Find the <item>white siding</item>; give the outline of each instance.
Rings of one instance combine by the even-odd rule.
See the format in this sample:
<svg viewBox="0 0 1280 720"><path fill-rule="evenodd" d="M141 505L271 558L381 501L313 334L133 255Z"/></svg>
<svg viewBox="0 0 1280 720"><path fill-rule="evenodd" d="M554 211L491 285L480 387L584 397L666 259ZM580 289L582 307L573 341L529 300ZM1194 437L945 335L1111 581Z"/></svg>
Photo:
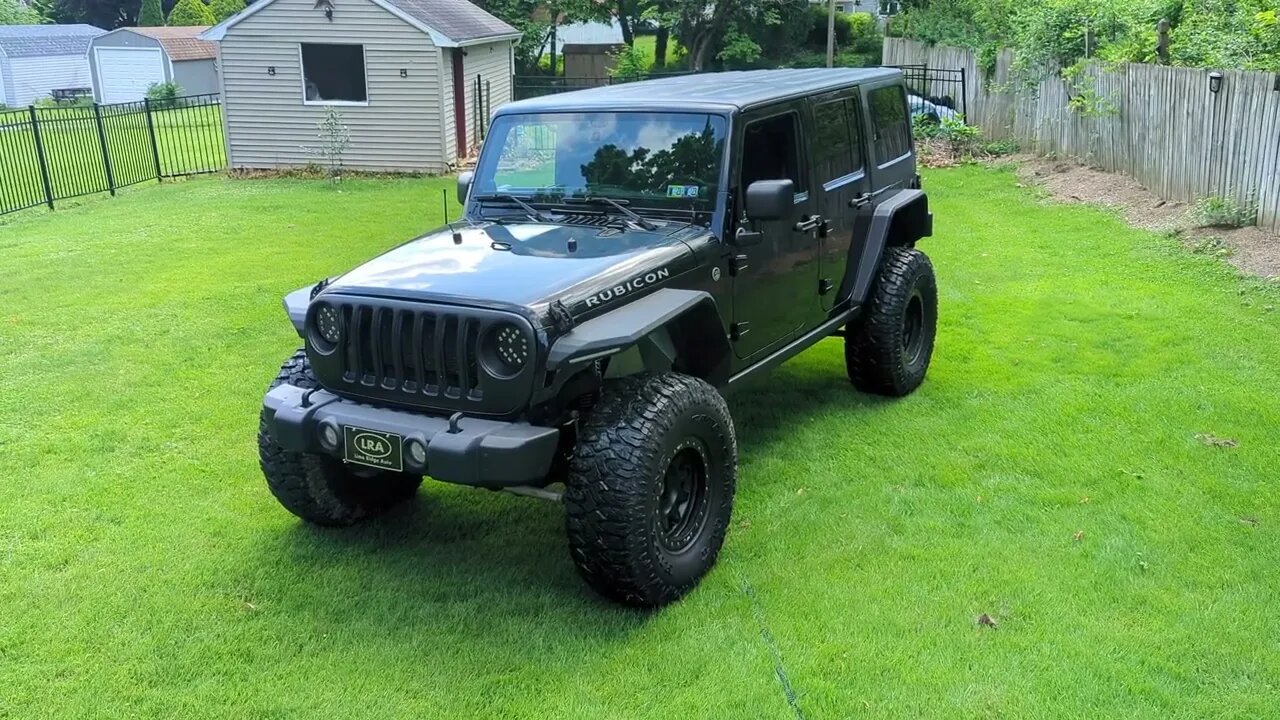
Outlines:
<svg viewBox="0 0 1280 720"><path fill-rule="evenodd" d="M483 95L487 83L488 91L483 108L486 114L491 114L495 109L511 100L512 60L512 45L509 40L467 47L464 62L464 79L466 83L465 114L467 121L467 141L472 157L481 142L477 129L476 78L480 76L480 90ZM486 116L483 123L487 128L488 120Z"/></svg>
<svg viewBox="0 0 1280 720"><path fill-rule="evenodd" d="M61 55L63 56L21 57L8 59L13 84L6 103L12 106L25 106L42 97L50 95L52 90L68 88L92 88L88 61L84 55Z"/></svg>
<svg viewBox="0 0 1280 720"><path fill-rule="evenodd" d="M362 43L365 49L367 106L339 106L350 133L350 145L344 155L344 165L353 169L440 172L447 168L440 104L441 54L427 35L368 0L334 0L333 20L328 22L313 0L277 0L229 29L220 46L229 162L234 167L275 167L303 165L318 160L307 148L319 145L317 126L325 114L325 106L303 104L299 42Z"/></svg>

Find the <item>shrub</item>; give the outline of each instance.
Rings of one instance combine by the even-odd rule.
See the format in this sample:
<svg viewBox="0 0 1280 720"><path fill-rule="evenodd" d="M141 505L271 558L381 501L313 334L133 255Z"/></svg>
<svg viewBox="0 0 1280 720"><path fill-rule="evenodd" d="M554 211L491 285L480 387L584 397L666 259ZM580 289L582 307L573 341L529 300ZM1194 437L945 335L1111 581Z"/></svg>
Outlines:
<svg viewBox="0 0 1280 720"><path fill-rule="evenodd" d="M1232 198L1224 197L1206 197L1197 201L1191 212L1193 219L1199 227L1238 228L1250 226L1256 223L1259 208L1255 199L1241 203Z"/></svg>
<svg viewBox="0 0 1280 720"><path fill-rule="evenodd" d="M161 26L165 24L165 20L161 4L161 0L142 0L138 15L138 25L144 27Z"/></svg>
<svg viewBox="0 0 1280 720"><path fill-rule="evenodd" d="M182 89L176 82L168 81L169 82L152 83L148 88L146 95L147 98L153 105L165 108L173 107L177 104L177 100L182 94Z"/></svg>
<svg viewBox="0 0 1280 720"><path fill-rule="evenodd" d="M650 64L649 59L644 52L632 46L625 45L611 55L614 61L614 67L609 70L610 76L617 79L629 80L642 78L648 73Z"/></svg>
<svg viewBox="0 0 1280 720"><path fill-rule="evenodd" d="M215 24L213 14L209 7L200 0L177 0L169 15L167 24L171 26L205 26Z"/></svg>
<svg viewBox="0 0 1280 720"><path fill-rule="evenodd" d="M244 0L211 0L209 7L214 18L215 22L220 22L247 8Z"/></svg>

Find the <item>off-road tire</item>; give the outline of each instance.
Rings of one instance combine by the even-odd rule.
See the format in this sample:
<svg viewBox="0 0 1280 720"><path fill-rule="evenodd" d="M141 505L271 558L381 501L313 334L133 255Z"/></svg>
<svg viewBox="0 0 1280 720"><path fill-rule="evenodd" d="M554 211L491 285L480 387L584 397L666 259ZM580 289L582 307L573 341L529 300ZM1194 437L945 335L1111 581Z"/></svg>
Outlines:
<svg viewBox="0 0 1280 720"><path fill-rule="evenodd" d="M571 460L564 497L570 553L581 575L592 588L609 599L640 607L656 607L674 601L693 588L715 563L730 521L737 469L737 449L733 423L724 400L712 386L694 377L671 373L655 375L640 375L607 383L597 404L581 423L578 442ZM698 486L698 464L703 468L700 492L690 492L687 506L677 501L686 469L690 487Z"/></svg>
<svg viewBox="0 0 1280 720"><path fill-rule="evenodd" d="M277 444L270 434L264 413L260 418L258 438L260 464L270 491L285 508L305 521L324 526L345 526L379 515L415 494L422 481L421 477L375 470L357 471L338 460L327 456L290 451ZM303 388L317 387L304 351L300 350L284 363L269 389L286 383Z"/></svg>
<svg viewBox="0 0 1280 720"><path fill-rule="evenodd" d="M845 358L848 377L859 391L894 397L904 396L915 390L923 381L927 372L935 342L937 318L937 286L932 265L925 254L913 248L891 247L886 250L866 310L856 323L851 323L845 333Z"/></svg>

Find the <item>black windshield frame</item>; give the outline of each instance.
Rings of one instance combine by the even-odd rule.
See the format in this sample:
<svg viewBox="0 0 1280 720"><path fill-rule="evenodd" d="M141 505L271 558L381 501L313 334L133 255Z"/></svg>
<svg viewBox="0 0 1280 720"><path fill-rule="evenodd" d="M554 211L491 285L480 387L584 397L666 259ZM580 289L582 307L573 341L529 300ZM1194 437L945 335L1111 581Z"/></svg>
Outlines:
<svg viewBox="0 0 1280 720"><path fill-rule="evenodd" d="M625 202L631 210L642 211L691 213L696 216L719 215L725 201L729 170L732 118L726 114L702 111L659 111L644 109L621 109L617 110L597 110L547 111L499 114L492 123L476 165L471 184L471 193L477 196L500 194L514 194L535 205L560 204L565 198L608 197ZM605 185L567 187L555 185L521 187L497 184L498 166L510 132L520 125L581 121L598 121L603 116L625 116L627 120L647 116L654 119L674 118L691 127L701 122L710 134L716 146L708 152L718 166L698 179L700 186L694 197L673 197L669 195ZM472 203L467 212L479 211ZM673 192L671 185L666 185L667 192ZM604 142L600 147L613 144Z"/></svg>

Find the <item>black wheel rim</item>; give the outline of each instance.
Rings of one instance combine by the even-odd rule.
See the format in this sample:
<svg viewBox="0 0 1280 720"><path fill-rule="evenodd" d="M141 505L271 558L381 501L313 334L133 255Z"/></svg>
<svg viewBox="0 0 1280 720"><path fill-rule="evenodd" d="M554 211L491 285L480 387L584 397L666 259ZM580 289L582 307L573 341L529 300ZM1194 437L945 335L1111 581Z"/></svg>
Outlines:
<svg viewBox="0 0 1280 720"><path fill-rule="evenodd" d="M906 364L913 365L920 359L924 344L924 305L920 294L916 293L911 296L906 309L903 322L903 357Z"/></svg>
<svg viewBox="0 0 1280 720"><path fill-rule="evenodd" d="M658 500L658 512L657 523L660 542L669 552L676 553L686 550L695 543L701 532L707 516L708 483L707 460L705 452L699 442L690 440L678 446L665 471Z"/></svg>

